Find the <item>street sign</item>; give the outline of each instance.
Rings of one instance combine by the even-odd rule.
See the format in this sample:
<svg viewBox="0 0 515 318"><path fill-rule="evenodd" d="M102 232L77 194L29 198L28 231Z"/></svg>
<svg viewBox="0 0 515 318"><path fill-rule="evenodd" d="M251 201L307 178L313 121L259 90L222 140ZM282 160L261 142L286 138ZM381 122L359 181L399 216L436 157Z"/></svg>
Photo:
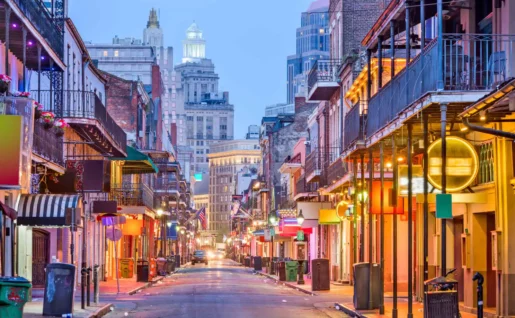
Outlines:
<svg viewBox="0 0 515 318"><path fill-rule="evenodd" d="M452 195L450 194L436 194L436 218L445 219L452 219Z"/></svg>
<svg viewBox="0 0 515 318"><path fill-rule="evenodd" d="M109 240L113 241L117 241L121 239L122 235L122 234L121 230L111 227L106 229L106 236Z"/></svg>
<svg viewBox="0 0 515 318"><path fill-rule="evenodd" d="M298 230L300 231L297 231L297 241L303 241L304 239L304 232L302 230Z"/></svg>
<svg viewBox="0 0 515 318"><path fill-rule="evenodd" d="M271 241L271 230L269 229L264 229L264 233L265 241Z"/></svg>

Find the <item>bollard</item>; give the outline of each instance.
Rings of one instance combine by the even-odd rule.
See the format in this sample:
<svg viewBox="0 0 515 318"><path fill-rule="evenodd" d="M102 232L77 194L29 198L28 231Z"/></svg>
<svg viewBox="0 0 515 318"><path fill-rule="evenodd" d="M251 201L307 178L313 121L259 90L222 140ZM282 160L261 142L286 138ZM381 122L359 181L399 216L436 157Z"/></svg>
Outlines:
<svg viewBox="0 0 515 318"><path fill-rule="evenodd" d="M484 279L483 275L478 272L476 272L473 277L473 281L477 281L477 317L479 318L483 318L483 287Z"/></svg>
<svg viewBox="0 0 515 318"><path fill-rule="evenodd" d="M88 308L90 305L90 299L91 281L91 276L92 268L88 266L86 275L87 293L86 295L87 303Z"/></svg>
<svg viewBox="0 0 515 318"><path fill-rule="evenodd" d="M98 276L99 270L100 265L94 265L93 272L93 277L94 295L94 303L98 304L99 302L99 274Z"/></svg>
<svg viewBox="0 0 515 318"><path fill-rule="evenodd" d="M85 309L85 296L86 280L87 268L83 267L81 270L81 309Z"/></svg>

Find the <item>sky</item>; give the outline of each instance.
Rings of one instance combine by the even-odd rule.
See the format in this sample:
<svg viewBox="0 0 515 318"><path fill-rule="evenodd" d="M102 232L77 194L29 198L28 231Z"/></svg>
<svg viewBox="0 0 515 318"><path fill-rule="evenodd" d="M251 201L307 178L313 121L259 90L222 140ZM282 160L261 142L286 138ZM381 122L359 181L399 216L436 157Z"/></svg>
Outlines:
<svg viewBox="0 0 515 318"><path fill-rule="evenodd" d="M185 37L186 30L194 20L203 31L206 42L206 57L212 59L220 79L219 90L230 92L230 102L235 105L235 139L243 139L248 126L253 124L260 125L264 112L265 106L286 101L286 57L295 53L295 31L300 25L300 14L306 11L313 0L76 0L69 0L69 16L75 23L84 41L91 41L95 43L110 43L115 35L121 38L129 37L142 38L150 9L155 8L159 10L161 27L164 33L164 45L174 47L174 64L179 64L182 56L182 41Z"/></svg>

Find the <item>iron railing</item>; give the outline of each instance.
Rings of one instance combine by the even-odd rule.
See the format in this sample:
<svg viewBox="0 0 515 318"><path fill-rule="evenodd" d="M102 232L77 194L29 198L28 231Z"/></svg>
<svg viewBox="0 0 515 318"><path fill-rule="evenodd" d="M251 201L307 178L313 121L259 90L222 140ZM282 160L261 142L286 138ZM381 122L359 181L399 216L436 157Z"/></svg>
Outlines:
<svg viewBox="0 0 515 318"><path fill-rule="evenodd" d="M308 193L317 192L318 188L318 183L307 183L306 180L305 175L302 175L297 181L296 183L295 194L296 195L303 193Z"/></svg>
<svg viewBox="0 0 515 318"><path fill-rule="evenodd" d="M176 179L168 178L155 178L153 182L153 189L157 191L171 191L169 192L175 191L179 192L179 184L177 180Z"/></svg>
<svg viewBox="0 0 515 318"><path fill-rule="evenodd" d="M126 134L123 130L109 114L99 97L94 92L63 90L63 97L62 114L56 111L58 109L54 99L54 92L50 90L34 90L32 93L36 100L44 106L44 110L55 112L57 116L61 116L64 118L75 118L96 119L112 138L120 148L125 149L126 142L127 138Z"/></svg>
<svg viewBox="0 0 515 318"><path fill-rule="evenodd" d="M44 6L42 1L28 0L13 0L27 18L60 58L63 59L64 49L64 30L60 30L60 29L50 15L48 11Z"/></svg>
<svg viewBox="0 0 515 318"><path fill-rule="evenodd" d="M49 161L59 165L64 166L65 162L64 159L63 142L63 138L57 137L55 131L52 129L45 129L42 122L37 121L34 123L33 146L33 152L39 156Z"/></svg>
<svg viewBox="0 0 515 318"><path fill-rule="evenodd" d="M328 168L339 156L339 147L329 147L325 148L321 147L316 147L306 158L305 171L305 175L309 177L316 177L314 178L310 178L310 181L318 182L320 187L327 185Z"/></svg>
<svg viewBox="0 0 515 318"><path fill-rule="evenodd" d="M343 163L343 161L339 159L335 161L330 165L329 166L327 170L327 181L328 185L331 185L339 180L349 173L348 167L344 161Z"/></svg>
<svg viewBox="0 0 515 318"><path fill-rule="evenodd" d="M309 72L308 77L308 93L315 86L317 82L337 82L339 79L338 71L341 64L341 61L337 59L323 59L321 60L317 60Z"/></svg>
<svg viewBox="0 0 515 318"><path fill-rule="evenodd" d="M142 183L123 183L121 184L115 184L111 186L111 191L109 194L109 200L116 200L118 203L118 205L125 206L145 206L150 209L154 209L154 200L153 191L146 184Z"/></svg>
<svg viewBox="0 0 515 318"><path fill-rule="evenodd" d="M367 113L366 106L366 102L362 101L355 104L345 116L344 129L344 148L348 147L358 140L364 140L365 136L365 126Z"/></svg>
<svg viewBox="0 0 515 318"><path fill-rule="evenodd" d="M444 34L442 40L442 49L440 53L436 39L432 42L400 72L371 98L368 104L368 115L366 129L367 139L394 119L411 104L422 97L426 93L437 90L437 84L440 80L443 91L489 91L498 84L515 77L514 58L515 35L481 34ZM442 64L438 64L438 53L442 54ZM442 79L438 79L439 69L443 75Z"/></svg>

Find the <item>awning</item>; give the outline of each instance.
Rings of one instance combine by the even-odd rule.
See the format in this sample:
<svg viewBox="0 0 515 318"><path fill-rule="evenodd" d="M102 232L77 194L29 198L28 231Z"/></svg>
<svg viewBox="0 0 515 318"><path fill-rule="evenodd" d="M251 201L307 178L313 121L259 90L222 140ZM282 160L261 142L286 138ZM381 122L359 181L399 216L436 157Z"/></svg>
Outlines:
<svg viewBox="0 0 515 318"><path fill-rule="evenodd" d="M252 233L254 236L264 236L264 230L257 230Z"/></svg>
<svg viewBox="0 0 515 318"><path fill-rule="evenodd" d="M0 209L4 215L8 217L13 220L17 218L17 214L16 210L12 209L12 208L0 201Z"/></svg>
<svg viewBox="0 0 515 318"><path fill-rule="evenodd" d="M338 217L335 209L321 209L319 212L319 224L339 224L341 221L339 217Z"/></svg>
<svg viewBox="0 0 515 318"><path fill-rule="evenodd" d="M318 226L319 225L318 220L307 220L306 218L302 224L301 228L306 229L310 228L314 228Z"/></svg>
<svg viewBox="0 0 515 318"><path fill-rule="evenodd" d="M73 210L76 213L75 224L80 224L81 220L82 204L82 198L78 195L48 194L25 194L20 197L17 209L18 213L17 225L38 226L70 226L71 224Z"/></svg>
<svg viewBox="0 0 515 318"><path fill-rule="evenodd" d="M122 168L122 174L140 174L157 173L158 169L157 167L149 156L141 152L130 146L126 146L127 158L110 158L110 160L119 160L125 162Z"/></svg>

